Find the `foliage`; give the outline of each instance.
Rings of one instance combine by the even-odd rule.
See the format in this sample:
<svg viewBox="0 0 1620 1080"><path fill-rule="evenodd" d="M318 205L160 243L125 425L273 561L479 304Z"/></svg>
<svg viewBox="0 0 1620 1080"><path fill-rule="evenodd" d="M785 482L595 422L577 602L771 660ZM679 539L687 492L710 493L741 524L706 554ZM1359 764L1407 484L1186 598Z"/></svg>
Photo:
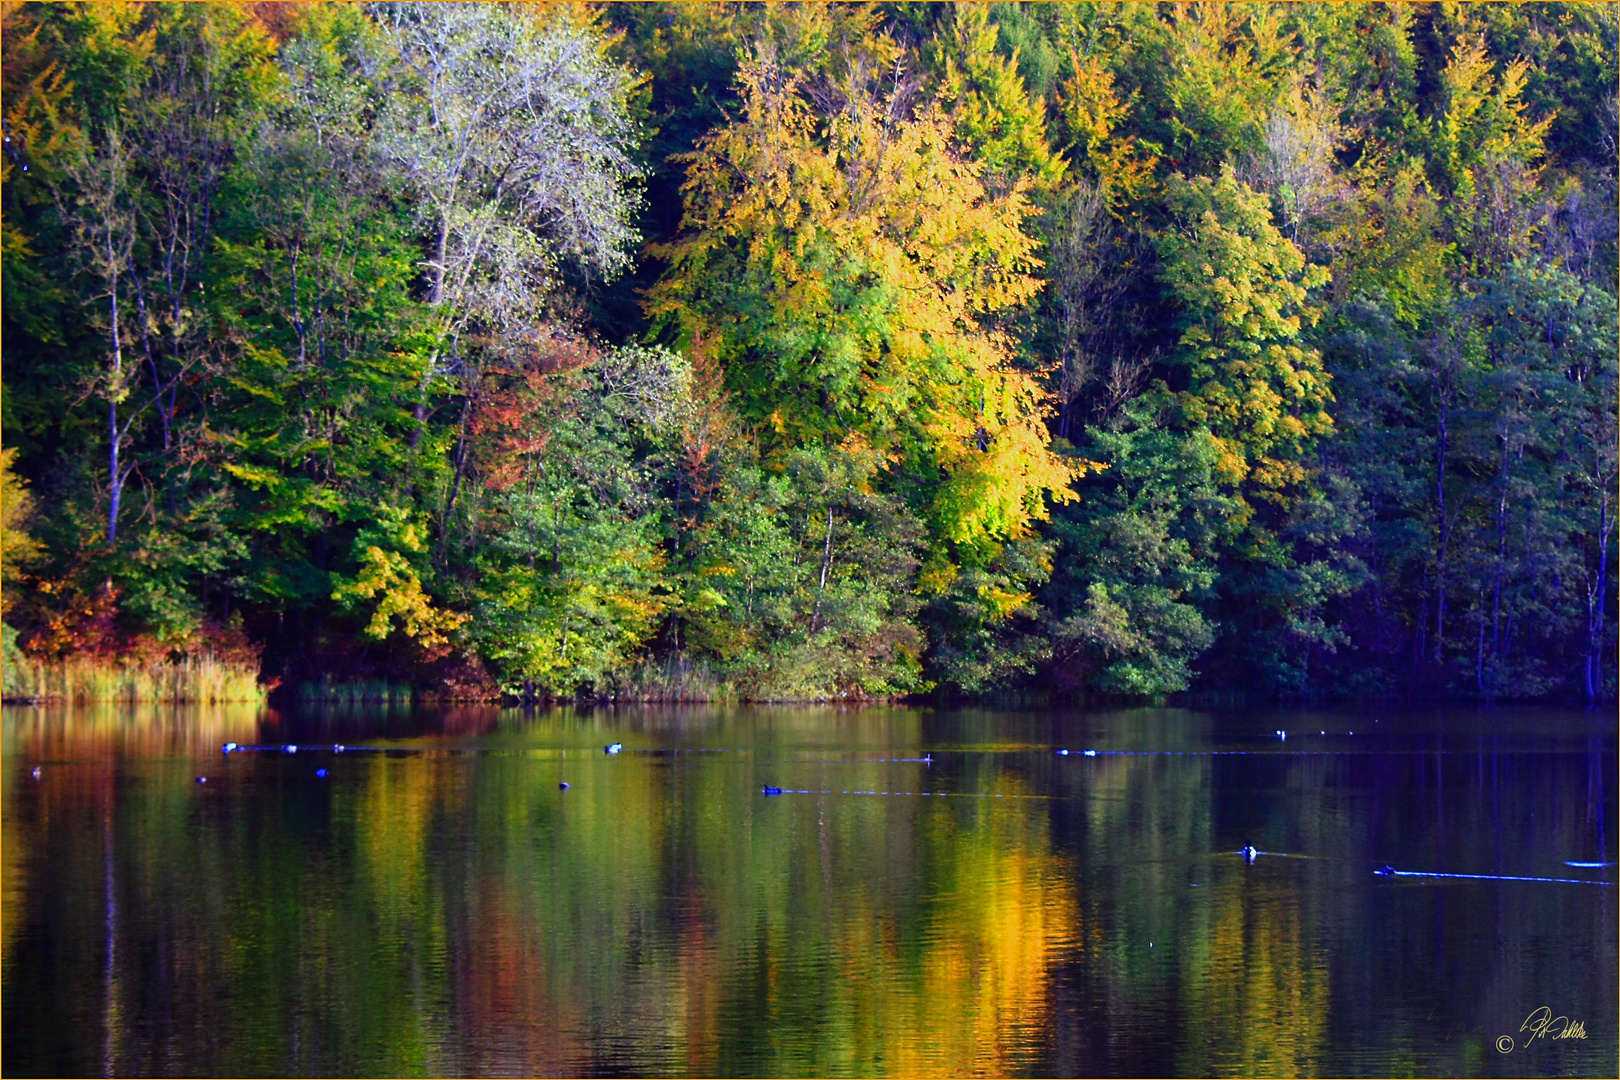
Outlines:
<svg viewBox="0 0 1620 1080"><path fill-rule="evenodd" d="M666 608L678 601L662 578L666 558L659 542L660 520L649 511L646 469L632 458L633 424L656 430L668 425L670 411L678 406L685 379L678 356L633 348L604 362L584 389L565 403L568 412L549 415L545 444L504 490L492 493L495 524L481 554L473 634L485 654L500 665L514 693L538 686L568 694L582 687L606 688L635 659Z"/></svg>
<svg viewBox="0 0 1620 1080"><path fill-rule="evenodd" d="M1006 192L1023 179L1037 192L1050 190L1061 182L1066 167L1063 158L1052 149L1045 128L1045 110L1026 93L1015 55L1007 59L997 54L998 28L991 23L988 5L957 2L929 48L926 62L935 70L938 86L934 93L951 120L962 152L984 165L983 182L991 192Z"/></svg>
<svg viewBox="0 0 1620 1080"><path fill-rule="evenodd" d="M13 472L14 448L0 449L0 586L4 591L0 612L9 612L14 600L15 592L22 581L23 567L36 560L41 552L39 543L28 533L27 528L34 513L34 500L19 477Z"/></svg>
<svg viewBox="0 0 1620 1080"><path fill-rule="evenodd" d="M442 655L449 644L449 635L468 619L466 615L437 609L422 587L419 569L412 563L427 550L420 525L402 513L382 506L377 523L361 528L354 543L358 572L352 580L339 579L331 595L342 610L359 606L361 600L379 600L362 633L376 640L386 639L395 629L394 618L400 618L399 631L416 640L421 649L430 656Z"/></svg>
<svg viewBox="0 0 1620 1080"><path fill-rule="evenodd" d="M688 597L690 643L731 664L750 696L773 700L884 697L921 689L923 638L915 625L916 600L911 594L924 527L899 500L874 489L871 457L803 448L786 455L780 476L746 464L729 473L693 541L691 562L695 589Z"/></svg>
<svg viewBox="0 0 1620 1080"><path fill-rule="evenodd" d="M1303 328L1318 313L1307 304L1308 291L1328 282L1326 269L1306 266L1302 255L1271 222L1269 207L1227 167L1216 180L1172 178L1165 195L1176 225L1159 239L1163 281L1177 306L1181 331L1175 363L1186 366L1190 385L1177 401L1188 424L1208 427L1218 447L1218 476L1228 484L1250 483L1255 490L1274 491L1304 478L1296 463L1314 439L1332 431L1326 407L1333 400L1316 351L1298 343Z"/></svg>
<svg viewBox="0 0 1620 1080"><path fill-rule="evenodd" d="M1007 342L977 318L1028 300L1035 292L1033 242L1020 228L1031 212L1020 184L998 199L985 194L976 163L959 160L950 148L947 122L936 109L908 119L897 96L860 83L837 88L843 107L818 118L798 75L759 59L739 71L746 106L742 120L708 137L690 162L685 238L666 250L671 270L652 295L653 310L686 345L715 351L738 410L758 431L768 459L798 444L842 445L879 456L892 472L913 474L930 493L927 510L941 539L964 545L1022 533L1045 514L1044 497L1066 499L1073 468L1050 454L1035 382L1010 366Z"/></svg>
<svg viewBox="0 0 1620 1080"><path fill-rule="evenodd" d="M1620 272L1616 12L1606 5L443 4L217 3L3 6L4 479L6 667L261 662L267 682L439 694L864 699L914 693L1384 693L1612 697L1616 689L1614 280Z"/></svg>
<svg viewBox="0 0 1620 1080"><path fill-rule="evenodd" d="M1221 496L1216 474L1224 448L1205 428L1179 435L1164 422L1172 405L1163 387L1132 401L1115 424L1090 431L1091 451L1111 467L1083 487L1080 509L1058 525L1058 535L1074 556L1053 588L1055 609L1071 612L1053 629L1056 653L1052 676L1064 688L1090 687L1111 694L1160 695L1189 688L1193 663L1214 641L1214 628L1204 612L1212 607L1222 521L1236 512L1233 498Z"/></svg>

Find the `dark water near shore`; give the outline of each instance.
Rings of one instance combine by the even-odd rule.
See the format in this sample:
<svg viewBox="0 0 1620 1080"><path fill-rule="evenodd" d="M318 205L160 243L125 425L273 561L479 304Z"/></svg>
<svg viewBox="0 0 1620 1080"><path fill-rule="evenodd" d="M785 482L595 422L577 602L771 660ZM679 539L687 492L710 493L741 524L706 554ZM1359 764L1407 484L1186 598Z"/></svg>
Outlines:
<svg viewBox="0 0 1620 1080"><path fill-rule="evenodd" d="M1613 711L1363 709L1334 712L1141 709L1090 713L770 708L256 714L253 710L5 709L3 732L3 1070L6 1075L909 1075L1620 1075L1617 1051L1616 726ZM1530 1039L1522 1025L1538 1006L1583 1025L1586 1039ZM1564 882L1378 876L1385 863L1399 870L1575 879ZM300 746L300 750L219 754L222 742Z"/></svg>

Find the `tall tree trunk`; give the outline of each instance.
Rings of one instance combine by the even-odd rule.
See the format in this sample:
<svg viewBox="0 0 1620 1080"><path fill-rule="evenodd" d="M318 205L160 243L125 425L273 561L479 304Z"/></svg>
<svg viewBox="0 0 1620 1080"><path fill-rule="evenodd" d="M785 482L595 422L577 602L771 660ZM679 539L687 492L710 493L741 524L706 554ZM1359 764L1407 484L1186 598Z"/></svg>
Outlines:
<svg viewBox="0 0 1620 1080"><path fill-rule="evenodd" d="M448 226L448 211L440 215L434 246L434 259L430 272L430 284L428 302L429 306L437 306L442 299L445 274L444 258L447 248Z"/></svg>
<svg viewBox="0 0 1620 1080"><path fill-rule="evenodd" d="M1500 670L1502 647L1502 636L1500 624L1502 585L1506 562L1506 506L1508 499L1509 465L1508 438L1505 433L1502 437L1501 463L1498 476L1499 502L1496 519L1498 546L1493 573L1492 594L1493 600L1491 625L1492 631L1491 658L1492 677L1493 686Z"/></svg>
<svg viewBox="0 0 1620 1080"><path fill-rule="evenodd" d="M1066 352L1064 357L1060 383L1062 394L1062 400L1060 404L1059 437L1066 440L1070 440L1071 414L1072 410L1073 394L1070 383L1072 377L1070 360Z"/></svg>
<svg viewBox="0 0 1620 1080"><path fill-rule="evenodd" d="M291 285L292 321L298 342L298 366L301 372L307 365L307 332L300 298L298 268L300 250L298 244L289 244L288 256Z"/></svg>
<svg viewBox="0 0 1620 1080"><path fill-rule="evenodd" d="M559 495L554 505L553 542L552 549L552 571L554 575L560 574L560 537L562 500Z"/></svg>
<svg viewBox="0 0 1620 1080"><path fill-rule="evenodd" d="M470 392L465 398L459 424L459 432L454 459L452 483L443 514L441 532L436 558L442 565L444 561L447 542L451 526L451 520L464 473L467 444L467 431L472 401Z"/></svg>
<svg viewBox="0 0 1620 1080"><path fill-rule="evenodd" d="M172 414L167 410L163 399L162 384L156 352L152 347L149 328L151 324L143 288L132 258L125 261L131 274L137 308L137 318L140 329L142 350L147 360L156 393L155 398L163 434L163 447L166 452L172 446L171 424Z"/></svg>
<svg viewBox="0 0 1620 1080"><path fill-rule="evenodd" d="M110 385L108 399L110 500L107 531L108 547L115 547L124 478L123 468L120 458L122 432L119 425L118 404L123 379L121 350L122 348L116 278L110 291L110 309L112 356Z"/></svg>
<svg viewBox="0 0 1620 1080"><path fill-rule="evenodd" d="M1429 587L1427 570L1425 568L1419 592L1420 610L1417 625L1414 655L1415 662L1419 665L1428 657L1427 641L1429 610Z"/></svg>
<svg viewBox="0 0 1620 1080"><path fill-rule="evenodd" d="M829 504L827 515L827 523L823 557L821 562L818 592L810 626L810 634L814 634L818 631L822 605L831 562L831 541L833 529L833 510Z"/></svg>
<svg viewBox="0 0 1620 1080"><path fill-rule="evenodd" d="M1435 663L1443 663L1446 604L1446 568L1450 531L1445 502L1445 478L1449 431L1448 405L1443 387L1439 396L1437 443L1437 507L1439 536L1436 563L1436 617L1434 647Z"/></svg>
<svg viewBox="0 0 1620 1080"><path fill-rule="evenodd" d="M1588 587L1588 611L1585 668L1585 692L1589 703L1596 701L1601 685L1600 669L1603 632L1605 628L1608 584L1607 573L1607 554L1614 521L1609 512L1609 494L1606 490L1600 495L1598 539L1597 549L1598 559L1595 587Z"/></svg>
<svg viewBox="0 0 1620 1080"><path fill-rule="evenodd" d="M122 482L120 477L119 436L117 402L109 402L110 468L110 499L107 534L108 546L112 547L116 545L117 524L120 511L122 488Z"/></svg>

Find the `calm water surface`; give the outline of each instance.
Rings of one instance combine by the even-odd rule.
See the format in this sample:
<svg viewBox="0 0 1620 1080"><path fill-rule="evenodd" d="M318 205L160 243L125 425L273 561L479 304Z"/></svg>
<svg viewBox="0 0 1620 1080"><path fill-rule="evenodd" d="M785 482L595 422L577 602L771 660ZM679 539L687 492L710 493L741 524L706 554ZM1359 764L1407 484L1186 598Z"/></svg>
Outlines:
<svg viewBox="0 0 1620 1080"><path fill-rule="evenodd" d="M408 711L301 715L247 710L5 709L3 723L3 1070L8 1075L906 1075L1617 1075L1616 723L1612 711L1418 711L1372 708L1336 712L1019 712L806 708ZM1586 1039L1530 1039L1522 1025L1538 1006L1583 1024ZM1575 879L1567 882L1376 876L1382 864L1399 870ZM300 747L220 755L222 742Z"/></svg>

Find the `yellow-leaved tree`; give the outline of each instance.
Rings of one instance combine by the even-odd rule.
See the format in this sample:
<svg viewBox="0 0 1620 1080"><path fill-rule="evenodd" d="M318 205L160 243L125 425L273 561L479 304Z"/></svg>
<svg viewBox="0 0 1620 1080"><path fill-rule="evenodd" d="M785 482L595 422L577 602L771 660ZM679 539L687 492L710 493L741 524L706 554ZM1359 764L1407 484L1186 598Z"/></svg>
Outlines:
<svg viewBox="0 0 1620 1080"><path fill-rule="evenodd" d="M436 605L422 585L419 563L425 559L427 548L421 523L402 511L386 506L377 508L377 521L361 529L354 543L354 553L361 569L353 580L337 577L331 597L344 611L364 610L367 601L381 597L362 633L373 640L384 641L398 630L413 641L421 658L434 661L450 653L452 636L471 616Z"/></svg>
<svg viewBox="0 0 1620 1080"><path fill-rule="evenodd" d="M990 550L1047 516L1046 501L1073 499L1070 483L1085 467L1052 452L1043 416L1048 404L1036 379L1013 365L1011 345L988 318L1028 301L1037 291L1035 241L1023 228L1033 212L1022 180L1000 197L986 192L979 166L953 147L953 124L936 102L914 102L915 84L899 64L882 69L863 56L843 57L829 74L807 76L776 62L768 42L739 70L740 116L704 139L689 157L684 229L677 241L656 251L670 267L649 298L654 318L689 347L700 342L723 367L730 403L753 425L767 464L800 447L847 448L879 463L874 482L903 491L930 520L936 546L947 540L961 551Z"/></svg>
<svg viewBox="0 0 1620 1080"><path fill-rule="evenodd" d="M0 614L8 613L13 599L13 589L22 577L21 567L39 556L41 549L39 543L25 530L35 504L22 479L13 472L13 462L17 452L15 448L0 449L0 583L4 599L0 606Z"/></svg>

